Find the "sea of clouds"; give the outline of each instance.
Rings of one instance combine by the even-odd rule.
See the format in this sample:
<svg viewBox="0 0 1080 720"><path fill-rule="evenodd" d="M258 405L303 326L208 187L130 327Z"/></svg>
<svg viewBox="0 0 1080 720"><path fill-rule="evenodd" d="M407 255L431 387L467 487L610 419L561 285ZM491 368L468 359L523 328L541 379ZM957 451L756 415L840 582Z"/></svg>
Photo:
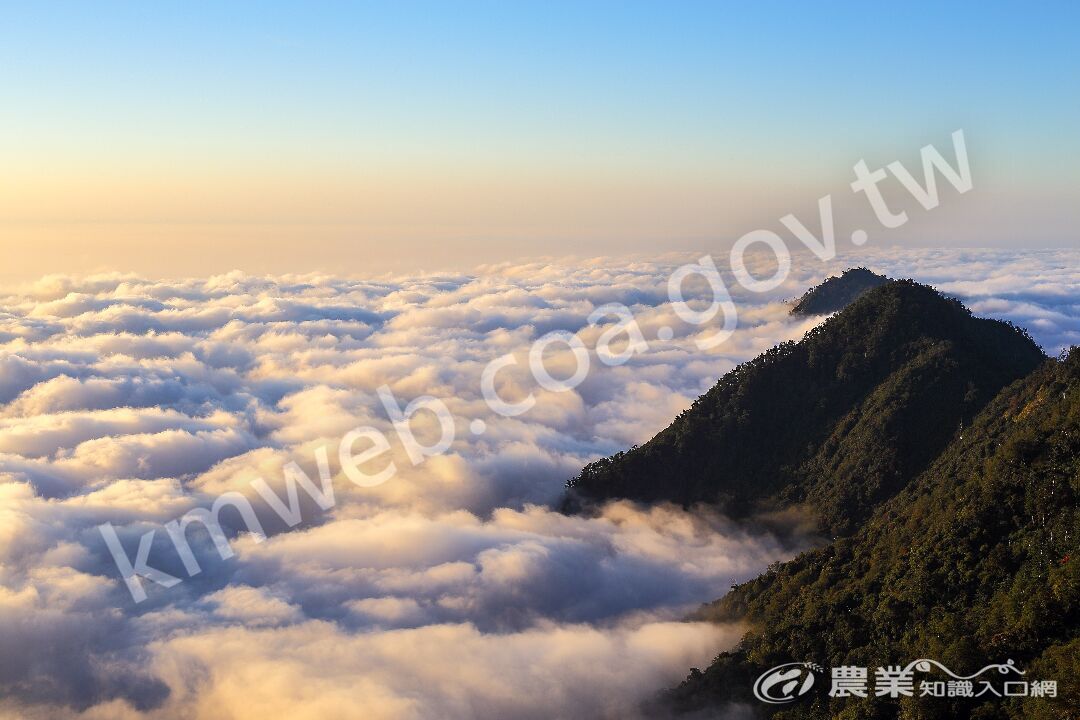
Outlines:
<svg viewBox="0 0 1080 720"><path fill-rule="evenodd" d="M588 518L554 512L565 482L590 460L647 440L730 368L781 341L799 338L822 318L791 318L785 301L847 266L864 265L894 277L913 277L961 298L976 314L1009 319L1027 328L1050 355L1080 341L1080 253L1073 251L922 250L878 249L826 263L798 254L785 284L761 296L729 284L739 309L739 328L723 346L703 352L694 341L709 329L681 324L667 301L667 277L695 256L545 261L484 267L470 273L372 279L320 275L257 277L236 273L191 280L149 280L131 276L51 277L0 293L0 717L61 718L371 718L632 717L638 705L738 640L740 629L679 621L687 611L814 541L797 527L781 538L707 512L614 503ZM403 402L427 394L443 399L457 420L451 451L414 467L394 442L395 476L383 485L364 489L337 477L333 509L305 506L305 521L295 529L268 526L268 541L234 535L235 557L222 561L200 529L189 532L203 572L169 589L146 582L150 600L133 603L96 526L114 524L131 556L142 532L159 529L151 563L182 577L160 525L231 490L255 498L249 482L260 476L282 494L282 465L293 460L314 475L314 450L362 424L394 433L375 391L384 384ZM552 329L575 332L592 348L601 330L586 322L592 309L612 301L630 306L651 348L618 368L593 362L587 381L571 392L544 392L524 372L506 371L500 390L511 399L534 392L536 407L516 418L497 416L482 400L479 377L486 363L509 352L525 358L532 341ZM548 359L553 372L569 360L556 354ZM656 340L662 326L675 330L671 341ZM483 434L468 429L477 418L487 424Z"/></svg>

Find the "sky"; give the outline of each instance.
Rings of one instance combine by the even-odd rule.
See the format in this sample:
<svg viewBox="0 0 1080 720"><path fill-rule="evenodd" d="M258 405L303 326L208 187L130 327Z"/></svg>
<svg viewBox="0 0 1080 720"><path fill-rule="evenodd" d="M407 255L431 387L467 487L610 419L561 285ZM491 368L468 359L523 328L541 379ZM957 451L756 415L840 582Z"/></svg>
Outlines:
<svg viewBox="0 0 1080 720"><path fill-rule="evenodd" d="M370 273L462 268L521 257L704 249L725 245L751 229L775 227L779 216L813 207L819 195L844 189L859 158L876 167L898 159L911 164L928 142L946 148L952 130L966 131L975 191L945 196L940 210L874 240L887 245L1062 247L1076 246L1080 55L1074 39L1080 12L1074 3L903 3L382 3L0 3L0 7L0 248L6 257L0 281L29 280L47 273L134 272L150 277L201 276L228 271Z"/></svg>

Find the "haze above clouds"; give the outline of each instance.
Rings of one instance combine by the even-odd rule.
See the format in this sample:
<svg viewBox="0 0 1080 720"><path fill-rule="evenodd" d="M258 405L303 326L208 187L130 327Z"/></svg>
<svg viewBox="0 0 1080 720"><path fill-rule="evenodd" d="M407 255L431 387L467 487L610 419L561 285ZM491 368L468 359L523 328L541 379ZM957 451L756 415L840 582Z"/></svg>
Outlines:
<svg viewBox="0 0 1080 720"><path fill-rule="evenodd" d="M685 612L813 541L799 532L783 540L706 512L612 504L596 517L566 517L550 510L567 480L590 460L647 440L733 366L782 341L800 338L818 319L790 318L782 301L852 264L933 284L982 315L1010 319L1029 329L1049 354L1080 341L1080 252L875 250L827 264L799 255L784 286L761 296L730 286L739 308L739 328L729 342L706 354L666 303L668 274L695 256L553 261L486 267L472 273L364 280L325 276L253 277L237 273L187 281L153 281L130 276L48 277L0 300L0 698L0 716L258 718L272 712L293 717L464 717L633 716L636 705L737 640L739 629L676 622ZM222 561L202 534L196 550L203 572L168 590L148 583L150 601L133 604L95 526L112 521L132 555L139 535L232 489L253 495L247 483L260 475L281 493L281 466L293 459L313 473L313 450L364 424L394 434L374 391L386 383L402 403L424 394L443 399L458 421L452 451L414 467L394 441L397 474L381 487L360 488L339 477L333 510L305 509L305 524L258 544L248 535L234 538L235 558ZM594 308L612 301L630 306L651 348L620 368L594 362L588 379L573 392L551 393L508 370L505 394L536 393L536 407L516 419L497 416L482 401L479 378L485 363L510 351L524 358L532 341L550 329L577 332L591 349L601 331L585 320ZM161 543L151 563L183 574ZM664 325L676 331L670 343L655 339ZM475 418L487 423L481 436L468 431Z"/></svg>

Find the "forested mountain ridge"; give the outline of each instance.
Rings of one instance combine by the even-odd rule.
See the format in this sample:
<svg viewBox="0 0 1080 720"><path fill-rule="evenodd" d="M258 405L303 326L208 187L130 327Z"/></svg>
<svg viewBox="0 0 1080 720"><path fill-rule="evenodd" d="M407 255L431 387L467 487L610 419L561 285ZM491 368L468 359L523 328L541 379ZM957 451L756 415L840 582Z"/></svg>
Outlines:
<svg viewBox="0 0 1080 720"><path fill-rule="evenodd" d="M975 318L963 305L911 280L892 281L870 290L797 342L784 343L731 371L664 430L640 447L589 464L568 485L567 509L610 498L627 498L643 502L713 503L736 516L807 503L832 535L848 535L877 507L923 471L963 425L968 423L1003 387L1033 371L1046 357L1025 332L1004 322Z"/></svg>
<svg viewBox="0 0 1080 720"><path fill-rule="evenodd" d="M1068 356L1046 362L1036 372L1003 390L918 478L885 502L855 534L779 565L700 611L703 618L747 621L751 629L734 651L721 653L705 672L695 671L666 698L677 710L717 709L731 702L748 702L756 715L775 712L775 718L995 718L1072 719L1080 709L1080 512L1080 349L1074 348ZM780 709L754 701L749 692L756 675L784 661L813 661L826 666L880 666L933 657L958 672L973 672L989 663L1012 659L1032 677L1057 680L1059 698L832 698L820 692Z"/></svg>

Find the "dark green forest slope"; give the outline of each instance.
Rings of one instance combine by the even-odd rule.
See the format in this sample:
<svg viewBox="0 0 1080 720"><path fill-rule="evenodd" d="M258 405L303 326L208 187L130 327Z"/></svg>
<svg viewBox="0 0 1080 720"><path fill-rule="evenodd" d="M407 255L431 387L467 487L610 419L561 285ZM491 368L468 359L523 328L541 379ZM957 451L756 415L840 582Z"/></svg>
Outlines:
<svg viewBox="0 0 1080 720"><path fill-rule="evenodd" d="M1080 718L1076 679L1080 677L1080 587L1077 500L1080 490L1080 351L1049 361L1025 332L1007 323L976 318L959 303L913 281L892 281L868 290L859 286L866 277L844 275L828 290L829 298L857 298L798 343L786 343L736 368L647 444L588 465L569 485L566 508L587 510L592 502L624 497L643 502L710 503L738 517L794 506L810 510L833 540L740 586L699 613L708 620L745 622L749 629L741 643L664 695L664 706L706 717L725 717L729 709L781 718ZM790 661L875 668L925 657L932 658L963 674L1011 658L1033 678L1058 680L1059 699L834 698L818 690L789 705L771 706L751 697L753 682L765 670Z"/></svg>
<svg viewBox="0 0 1080 720"><path fill-rule="evenodd" d="M1002 391L915 481L878 509L857 533L777 566L701 611L705 618L748 621L751 629L738 647L719 656L703 673L695 672L668 698L681 711L721 707L729 701L749 701L754 677L781 662L811 660L826 666L896 664L920 657L936 658L958 672L972 672L987 664L1011 658L1032 677L1058 680L1059 699L1034 699L849 698L831 700L823 692L781 709L775 718L999 718L1080 718L1080 557L1078 553L1080 478L1080 348L1065 358L1046 362L1035 373ZM763 713L769 706L757 702L752 707Z"/></svg>
<svg viewBox="0 0 1080 720"><path fill-rule="evenodd" d="M628 498L643 502L714 503L736 517L798 504L810 505L832 535L849 534L877 506L917 476L1000 389L1032 371L1045 357L1025 332L999 321L976 318L958 302L911 281L893 281L868 292L796 343L785 343L732 370L661 433L642 446L590 464L569 485L568 510L609 498Z"/></svg>

